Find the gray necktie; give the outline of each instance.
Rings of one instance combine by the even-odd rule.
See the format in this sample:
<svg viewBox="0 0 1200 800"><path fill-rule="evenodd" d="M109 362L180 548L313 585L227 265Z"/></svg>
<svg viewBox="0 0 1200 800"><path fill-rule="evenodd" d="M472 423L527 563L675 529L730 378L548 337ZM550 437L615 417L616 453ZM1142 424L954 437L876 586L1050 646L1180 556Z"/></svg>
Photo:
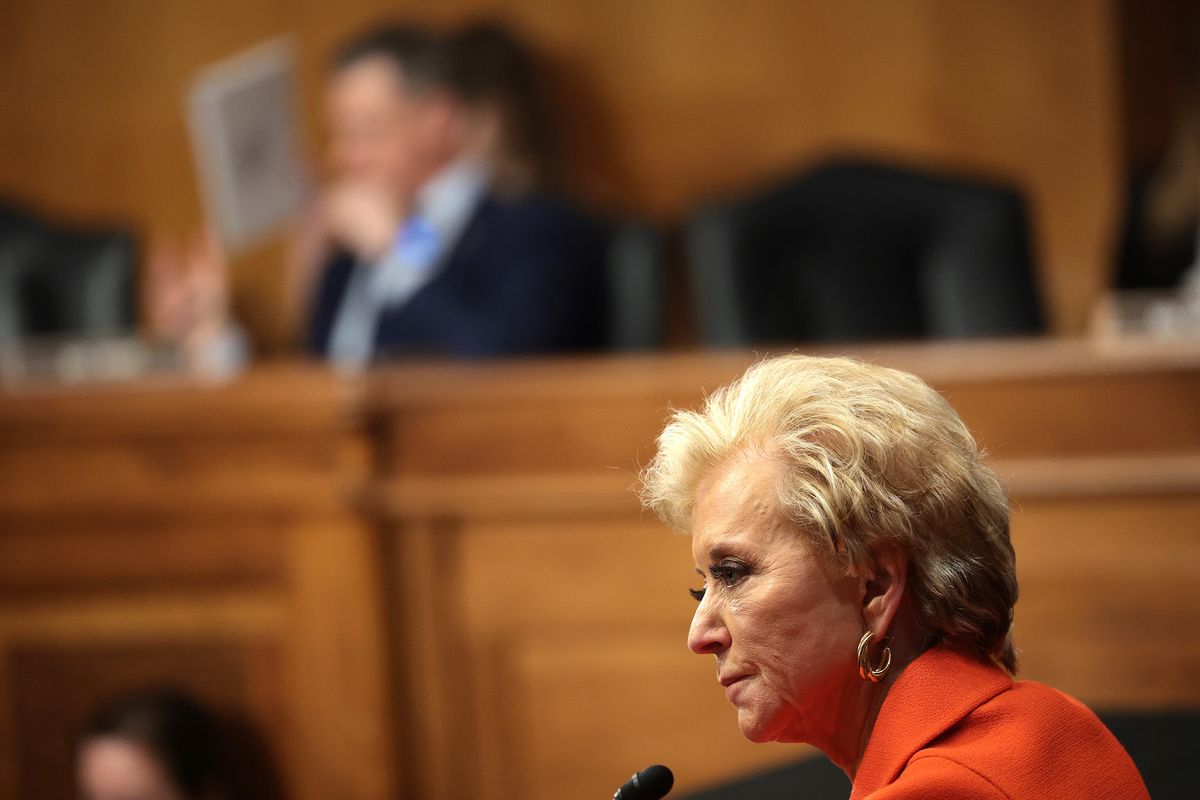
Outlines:
<svg viewBox="0 0 1200 800"><path fill-rule="evenodd" d="M440 252L439 237L431 225L422 217L414 216L405 223L391 251L377 264L356 263L348 284L330 340L330 357L338 367L353 370L361 369L368 363L373 352L376 329L383 309L406 303L431 277Z"/></svg>

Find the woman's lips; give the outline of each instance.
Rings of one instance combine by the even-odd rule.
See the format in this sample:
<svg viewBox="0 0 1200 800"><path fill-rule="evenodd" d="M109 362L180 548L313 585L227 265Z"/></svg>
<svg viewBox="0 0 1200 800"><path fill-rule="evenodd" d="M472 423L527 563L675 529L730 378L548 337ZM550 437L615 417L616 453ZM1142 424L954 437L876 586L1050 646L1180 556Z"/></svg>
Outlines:
<svg viewBox="0 0 1200 800"><path fill-rule="evenodd" d="M727 699L729 702L734 703L736 694L738 693L742 684L753 676L749 674L744 674L727 677L719 678L719 682L724 686Z"/></svg>

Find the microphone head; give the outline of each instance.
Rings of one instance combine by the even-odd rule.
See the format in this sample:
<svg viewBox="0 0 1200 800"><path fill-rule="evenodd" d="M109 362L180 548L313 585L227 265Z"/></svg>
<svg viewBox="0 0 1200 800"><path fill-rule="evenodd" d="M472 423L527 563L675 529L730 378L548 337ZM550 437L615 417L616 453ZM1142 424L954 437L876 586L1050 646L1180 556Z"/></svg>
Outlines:
<svg viewBox="0 0 1200 800"><path fill-rule="evenodd" d="M631 779L620 788L614 796L614 800L659 800L667 795L673 786L673 775L669 768L662 765L653 765L633 775Z"/></svg>
<svg viewBox="0 0 1200 800"><path fill-rule="evenodd" d="M640 782L644 800L657 800L666 796L673 787L673 774L670 769L663 765L656 764L647 768L640 773Z"/></svg>

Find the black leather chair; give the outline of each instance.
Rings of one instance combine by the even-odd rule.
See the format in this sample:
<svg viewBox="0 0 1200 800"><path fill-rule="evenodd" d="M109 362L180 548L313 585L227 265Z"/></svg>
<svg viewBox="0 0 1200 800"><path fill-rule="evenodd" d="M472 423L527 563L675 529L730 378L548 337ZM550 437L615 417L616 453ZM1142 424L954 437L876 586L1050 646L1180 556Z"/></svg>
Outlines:
<svg viewBox="0 0 1200 800"><path fill-rule="evenodd" d="M137 255L134 237L125 232L79 229L48 223L15 207L0 204L0 345L36 336L66 336L99 337L129 332L135 325L134 276Z"/></svg>
<svg viewBox="0 0 1200 800"><path fill-rule="evenodd" d="M661 347L664 341L665 298L662 235L654 228L641 222L627 220L611 226L606 265L607 305L607 348L616 351L637 351Z"/></svg>
<svg viewBox="0 0 1200 800"><path fill-rule="evenodd" d="M685 245L701 337L710 346L743 346L762 342L863 340L897 338L957 338L1032 334L1043 330L1023 199L1012 189L861 162L841 162L819 167L783 184L744 199L704 207L686 224Z"/></svg>

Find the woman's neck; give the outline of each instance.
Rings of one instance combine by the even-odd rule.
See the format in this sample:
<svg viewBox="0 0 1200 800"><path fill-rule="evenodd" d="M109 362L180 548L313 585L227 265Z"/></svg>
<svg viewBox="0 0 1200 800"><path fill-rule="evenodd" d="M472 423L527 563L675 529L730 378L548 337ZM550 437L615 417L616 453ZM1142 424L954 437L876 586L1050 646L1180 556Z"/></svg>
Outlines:
<svg viewBox="0 0 1200 800"><path fill-rule="evenodd" d="M920 653L917 647L903 643L914 641L909 637L897 636L890 645L892 652L892 662L887 674L878 684L860 680L857 690L847 704L846 713L841 716L841 720L849 720L851 724L838 726L836 733L826 747L821 747L830 761L842 769L853 782L870 741L879 713L892 686L905 669Z"/></svg>

